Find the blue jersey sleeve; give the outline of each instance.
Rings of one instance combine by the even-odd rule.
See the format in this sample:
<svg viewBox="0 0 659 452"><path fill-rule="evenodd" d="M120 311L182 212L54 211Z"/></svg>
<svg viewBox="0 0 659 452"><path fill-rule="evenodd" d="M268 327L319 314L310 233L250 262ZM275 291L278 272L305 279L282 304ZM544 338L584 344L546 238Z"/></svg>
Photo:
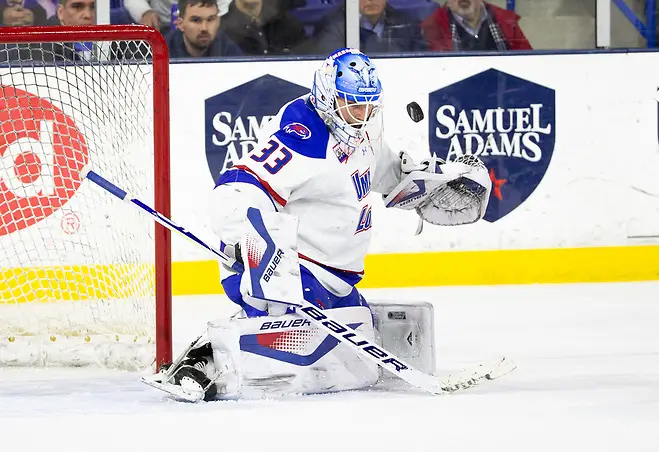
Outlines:
<svg viewBox="0 0 659 452"><path fill-rule="evenodd" d="M288 105L281 115L279 121L279 130L274 134L282 144L296 153L309 158L322 159L326 157L329 138L329 132L326 126L311 104L308 98L300 98Z"/></svg>

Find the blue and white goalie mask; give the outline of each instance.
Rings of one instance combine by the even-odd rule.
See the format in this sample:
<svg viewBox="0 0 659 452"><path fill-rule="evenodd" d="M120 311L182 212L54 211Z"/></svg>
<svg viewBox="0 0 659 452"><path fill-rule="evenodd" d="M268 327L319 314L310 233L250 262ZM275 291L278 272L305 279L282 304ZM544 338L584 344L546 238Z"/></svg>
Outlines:
<svg viewBox="0 0 659 452"><path fill-rule="evenodd" d="M346 48L337 51L330 55L316 72L311 94L311 100L315 108L337 141L347 146L346 152L349 155L357 149L362 141L367 131L367 126L379 121L379 114L382 107L382 87L375 66L368 57L358 50Z"/></svg>

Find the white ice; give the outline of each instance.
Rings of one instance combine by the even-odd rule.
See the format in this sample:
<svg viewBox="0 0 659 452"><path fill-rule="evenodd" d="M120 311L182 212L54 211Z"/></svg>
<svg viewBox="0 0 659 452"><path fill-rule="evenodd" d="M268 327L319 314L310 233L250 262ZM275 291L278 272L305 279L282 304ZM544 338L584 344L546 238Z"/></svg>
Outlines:
<svg viewBox="0 0 659 452"><path fill-rule="evenodd" d="M101 451L326 451L477 451L481 452L596 451L659 451L659 282L638 283L427 288L396 290L363 290L368 299L427 300L435 304L438 374L453 371L503 354L517 362L518 369L511 374L467 391L447 396L431 396L413 390L396 392L366 391L271 400L188 404L173 402L155 390L140 383L135 373L82 370L34 370L0 369L0 451L54 452ZM175 333L178 350L200 332L206 319L230 312L234 308L222 297L189 297L174 300Z"/></svg>

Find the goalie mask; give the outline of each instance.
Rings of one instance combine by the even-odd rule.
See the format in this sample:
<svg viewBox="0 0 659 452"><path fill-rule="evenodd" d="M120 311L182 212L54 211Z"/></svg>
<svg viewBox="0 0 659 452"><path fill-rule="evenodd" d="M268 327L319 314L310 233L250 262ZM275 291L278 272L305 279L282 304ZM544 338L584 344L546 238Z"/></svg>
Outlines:
<svg viewBox="0 0 659 452"><path fill-rule="evenodd" d="M368 125L374 121L382 107L382 87L375 67L369 58L358 50L345 48L337 51L330 55L316 72L311 93L311 102L337 141L346 145L347 156L353 153L362 141Z"/></svg>

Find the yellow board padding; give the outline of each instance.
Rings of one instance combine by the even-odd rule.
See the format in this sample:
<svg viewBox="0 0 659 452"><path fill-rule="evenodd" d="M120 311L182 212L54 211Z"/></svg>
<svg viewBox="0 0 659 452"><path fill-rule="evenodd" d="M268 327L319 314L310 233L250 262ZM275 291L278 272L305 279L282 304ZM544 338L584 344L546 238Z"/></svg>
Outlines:
<svg viewBox="0 0 659 452"><path fill-rule="evenodd" d="M609 247L441 252L394 254L376 254L367 256L365 276L358 288L396 288L426 286L598 282L659 280L659 246L629 246L625 247ZM118 298L143 295L152 290L153 266L145 264L49 267L0 270L0 303L66 300L82 300L92 298ZM172 289L174 295L222 294L218 260L173 262Z"/></svg>
<svg viewBox="0 0 659 452"><path fill-rule="evenodd" d="M630 246L626 247L608 247L506 250L373 255L367 257L365 277L358 287L363 288L463 285L527 284L540 283L615 282L659 280L659 246Z"/></svg>
<svg viewBox="0 0 659 452"><path fill-rule="evenodd" d="M365 278L359 283L358 288L395 288L424 286L558 283L632 281L659 280L659 246L630 246L624 247L563 248L555 249L501 250L460 252L439 252L396 254L376 254L367 256ZM216 261L177 262L173 269L174 295L209 294L223 293L219 280L218 265Z"/></svg>
<svg viewBox="0 0 659 452"><path fill-rule="evenodd" d="M174 295L192 295L219 294L223 292L220 282L220 268L219 261L210 260L207 261L173 262L172 267L172 291Z"/></svg>

